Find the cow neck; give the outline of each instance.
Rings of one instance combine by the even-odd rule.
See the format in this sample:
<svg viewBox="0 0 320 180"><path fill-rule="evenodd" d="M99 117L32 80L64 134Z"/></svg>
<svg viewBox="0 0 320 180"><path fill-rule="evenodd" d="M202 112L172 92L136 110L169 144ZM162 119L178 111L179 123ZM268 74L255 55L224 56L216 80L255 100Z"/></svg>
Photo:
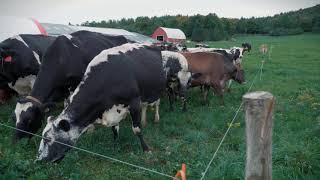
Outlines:
<svg viewBox="0 0 320 180"><path fill-rule="evenodd" d="M66 114L70 113L72 114L72 118L75 124L77 124L81 127L87 127L87 126L95 121L102 116L103 112L107 109L111 109L112 105L108 105L104 106L101 100L97 99L94 101L92 101L92 98L88 98L86 97L76 102L82 102L80 103L76 103L74 102L70 104L69 105L66 110ZM112 100L108 100L109 103Z"/></svg>
<svg viewBox="0 0 320 180"><path fill-rule="evenodd" d="M50 95L54 92L54 88L53 84L56 84L50 82L50 79L46 79L44 78L49 76L43 76L42 74L38 74L37 78L32 89L30 96L31 96L39 100L40 102L45 103L47 102L50 97Z"/></svg>

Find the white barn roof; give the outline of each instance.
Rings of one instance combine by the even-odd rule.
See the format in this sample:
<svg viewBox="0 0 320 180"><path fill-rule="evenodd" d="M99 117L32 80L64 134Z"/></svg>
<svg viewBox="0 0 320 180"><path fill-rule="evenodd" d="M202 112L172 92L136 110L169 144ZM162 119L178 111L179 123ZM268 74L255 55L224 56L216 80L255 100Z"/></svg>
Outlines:
<svg viewBox="0 0 320 180"><path fill-rule="evenodd" d="M160 27L162 29L166 32L168 38L177 39L186 39L186 37L184 33L184 32L179 29L170 28Z"/></svg>

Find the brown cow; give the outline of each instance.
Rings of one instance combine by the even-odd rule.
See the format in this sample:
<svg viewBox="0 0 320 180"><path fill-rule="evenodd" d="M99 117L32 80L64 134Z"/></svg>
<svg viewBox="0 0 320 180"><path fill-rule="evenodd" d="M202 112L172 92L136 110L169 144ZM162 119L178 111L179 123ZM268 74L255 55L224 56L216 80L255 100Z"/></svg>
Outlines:
<svg viewBox="0 0 320 180"><path fill-rule="evenodd" d="M203 92L204 103L208 103L208 90L212 87L215 94L219 96L221 101L219 102L223 105L224 104L223 95L223 91L228 80L233 79L239 83L244 83L244 73L240 66L236 66L233 62L233 60L226 57L221 54L217 53L197 52L195 53L182 53L186 58L188 62L188 67L190 72L195 73L201 73L200 77L192 81L191 87L200 86L204 86L204 94Z"/></svg>

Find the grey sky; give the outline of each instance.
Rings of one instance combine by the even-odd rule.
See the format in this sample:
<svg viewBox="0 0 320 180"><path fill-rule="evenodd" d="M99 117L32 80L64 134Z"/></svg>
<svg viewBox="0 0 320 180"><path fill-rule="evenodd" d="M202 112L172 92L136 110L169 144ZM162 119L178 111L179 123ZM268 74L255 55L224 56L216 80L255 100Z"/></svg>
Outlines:
<svg viewBox="0 0 320 180"><path fill-rule="evenodd" d="M117 19L141 16L150 16L173 15L180 14L187 15L215 13L220 17L231 17L240 18L238 17L264 16L273 15L281 12L285 12L313 6L320 3L320 0L240 0L169 0L154 1L150 0L116 0L112 1L106 0L0 0L0 16L12 16L31 17L35 18L41 22L60 23L66 24L70 22L74 24L85 22L87 20L91 21L94 20L98 21L102 20Z"/></svg>

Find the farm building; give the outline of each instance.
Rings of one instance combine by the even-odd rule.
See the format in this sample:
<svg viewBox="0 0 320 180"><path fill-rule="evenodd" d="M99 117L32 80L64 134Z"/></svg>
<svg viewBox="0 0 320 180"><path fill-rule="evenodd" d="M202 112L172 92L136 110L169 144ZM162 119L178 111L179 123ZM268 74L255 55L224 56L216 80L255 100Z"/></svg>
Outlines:
<svg viewBox="0 0 320 180"><path fill-rule="evenodd" d="M0 42L6 39L15 35L22 34L40 34L54 36L58 36L64 34L69 34L80 30L84 30L106 34L111 35L121 35L125 36L129 40L141 43L147 43L149 44L158 43L158 41L147 36L137 33L130 32L124 29L106 28L87 27L83 26L72 26L59 24L45 23L39 23L37 20L30 18L6 17L0 17L0 24L8 24L5 26L0 28Z"/></svg>
<svg viewBox="0 0 320 180"><path fill-rule="evenodd" d="M158 27L154 32L151 37L159 41L175 43L183 43L186 39L186 37L183 31L179 29L169 28L162 27Z"/></svg>

